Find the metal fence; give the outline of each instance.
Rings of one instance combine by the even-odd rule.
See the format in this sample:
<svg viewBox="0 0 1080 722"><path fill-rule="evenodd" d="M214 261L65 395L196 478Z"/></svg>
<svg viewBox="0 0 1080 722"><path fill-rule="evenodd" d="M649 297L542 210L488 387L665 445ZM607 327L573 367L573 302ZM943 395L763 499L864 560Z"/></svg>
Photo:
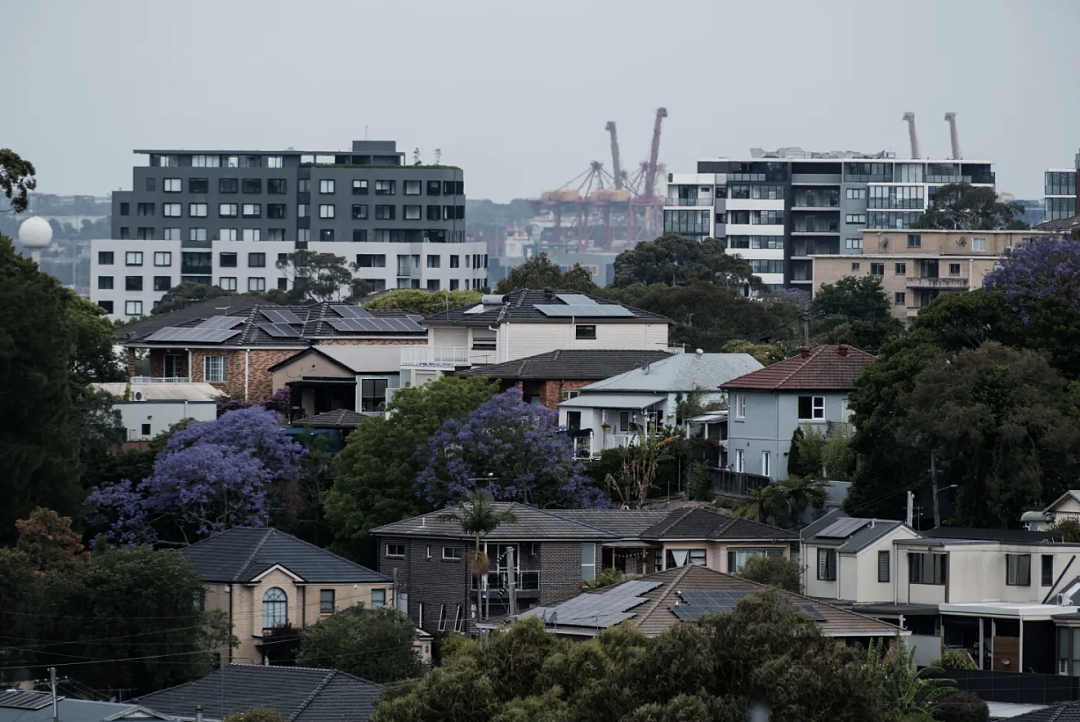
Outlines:
<svg viewBox="0 0 1080 722"><path fill-rule="evenodd" d="M971 692L988 701L1023 704L1050 704L1080 700L1080 678L1067 676L1031 673L1019 673L976 670L963 670L949 669L942 676L954 680L958 689Z"/></svg>

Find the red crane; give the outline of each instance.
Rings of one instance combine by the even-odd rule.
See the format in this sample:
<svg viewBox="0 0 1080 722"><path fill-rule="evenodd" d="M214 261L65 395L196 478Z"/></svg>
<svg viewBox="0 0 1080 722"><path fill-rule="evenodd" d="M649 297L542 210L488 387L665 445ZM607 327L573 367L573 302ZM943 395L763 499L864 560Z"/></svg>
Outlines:
<svg viewBox="0 0 1080 722"><path fill-rule="evenodd" d="M649 160L642 165L643 180L642 192L631 201L629 212L628 237L628 247L641 240L649 240L658 234L657 221L662 213L662 203L655 195L655 188L662 123L662 119L669 117L666 108L662 107L656 110L653 135L650 150ZM638 208L642 211L639 224Z"/></svg>

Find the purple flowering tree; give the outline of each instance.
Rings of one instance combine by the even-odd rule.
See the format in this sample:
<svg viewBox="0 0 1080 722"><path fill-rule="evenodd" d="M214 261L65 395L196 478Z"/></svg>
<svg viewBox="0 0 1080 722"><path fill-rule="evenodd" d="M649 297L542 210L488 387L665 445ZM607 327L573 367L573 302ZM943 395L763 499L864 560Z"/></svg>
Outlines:
<svg viewBox="0 0 1080 722"><path fill-rule="evenodd" d="M418 494L437 505L451 506L475 490L485 490L497 500L516 501L542 507L593 507L607 505L603 493L584 472L584 467L574 456L574 442L557 427L557 414L543 406L525 403L519 390L512 389L493 397L463 419L447 422L417 450L417 458L424 467L417 478Z"/></svg>
<svg viewBox="0 0 1080 722"><path fill-rule="evenodd" d="M94 490L89 499L97 508L97 522L107 527L106 538L123 543L189 543L197 537L238 526L260 526L266 523L271 511L287 510L296 495L296 488L303 471L304 448L282 433L277 414L258 406L228 412L214 421L194 423L175 433L155 460L153 474L142 481L123 480Z"/></svg>
<svg viewBox="0 0 1080 722"><path fill-rule="evenodd" d="M984 289L1002 293L1013 311L1019 313L1026 323L1034 306L1052 297L1059 299L1075 309L1080 309L1080 241L1060 235L1035 237L1029 242L1020 247L1006 249L997 267L984 278Z"/></svg>

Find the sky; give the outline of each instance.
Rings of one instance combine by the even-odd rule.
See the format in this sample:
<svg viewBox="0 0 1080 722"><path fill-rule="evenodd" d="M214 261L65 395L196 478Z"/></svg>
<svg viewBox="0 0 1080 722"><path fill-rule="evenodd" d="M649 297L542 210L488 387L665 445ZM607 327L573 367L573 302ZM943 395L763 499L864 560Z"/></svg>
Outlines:
<svg viewBox="0 0 1080 722"><path fill-rule="evenodd" d="M699 157L747 157L749 147L910 152L903 112L915 111L922 155L949 156L947 112L956 111L962 157L995 161L999 192L1041 199L1044 168L1071 168L1080 144L1080 3L1075 0L814 0L680 0L515 0L235 0L164 2L105 0L0 1L0 66L6 70L0 102L0 147L9 147L36 165L41 193L100 195L132 187L133 148L348 150L353 139L396 139L400 151L418 148L425 163L440 149L443 163L464 167L467 196L504 202L560 187L598 160L610 168L609 119L617 122L623 166L632 169L647 156L657 106L667 107L659 156L670 172L694 172Z"/></svg>

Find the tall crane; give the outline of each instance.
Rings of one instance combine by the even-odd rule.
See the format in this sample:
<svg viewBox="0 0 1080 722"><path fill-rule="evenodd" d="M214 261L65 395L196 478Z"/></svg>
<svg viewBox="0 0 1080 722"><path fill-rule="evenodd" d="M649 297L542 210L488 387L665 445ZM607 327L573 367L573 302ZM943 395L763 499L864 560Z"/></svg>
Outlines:
<svg viewBox="0 0 1080 722"><path fill-rule="evenodd" d="M644 198L651 201L654 197L655 187L655 177L657 168L662 119L668 117L667 108L661 107L657 109L651 146L645 186L644 191Z"/></svg>
<svg viewBox="0 0 1080 722"><path fill-rule="evenodd" d="M915 124L915 112L905 112L902 119L907 122L909 126L909 130L911 150L911 156L914 160L920 158L918 143Z"/></svg>
<svg viewBox="0 0 1080 722"><path fill-rule="evenodd" d="M949 122L950 128L950 135L952 154L952 159L956 160L960 160L961 156L956 123L956 112L947 112L945 115L945 120Z"/></svg>
<svg viewBox="0 0 1080 722"><path fill-rule="evenodd" d="M612 167L614 176L615 190L623 190L623 178L620 161L619 149L616 130L616 125L615 121L608 121L605 129L610 132L611 140L611 149L613 165Z"/></svg>

